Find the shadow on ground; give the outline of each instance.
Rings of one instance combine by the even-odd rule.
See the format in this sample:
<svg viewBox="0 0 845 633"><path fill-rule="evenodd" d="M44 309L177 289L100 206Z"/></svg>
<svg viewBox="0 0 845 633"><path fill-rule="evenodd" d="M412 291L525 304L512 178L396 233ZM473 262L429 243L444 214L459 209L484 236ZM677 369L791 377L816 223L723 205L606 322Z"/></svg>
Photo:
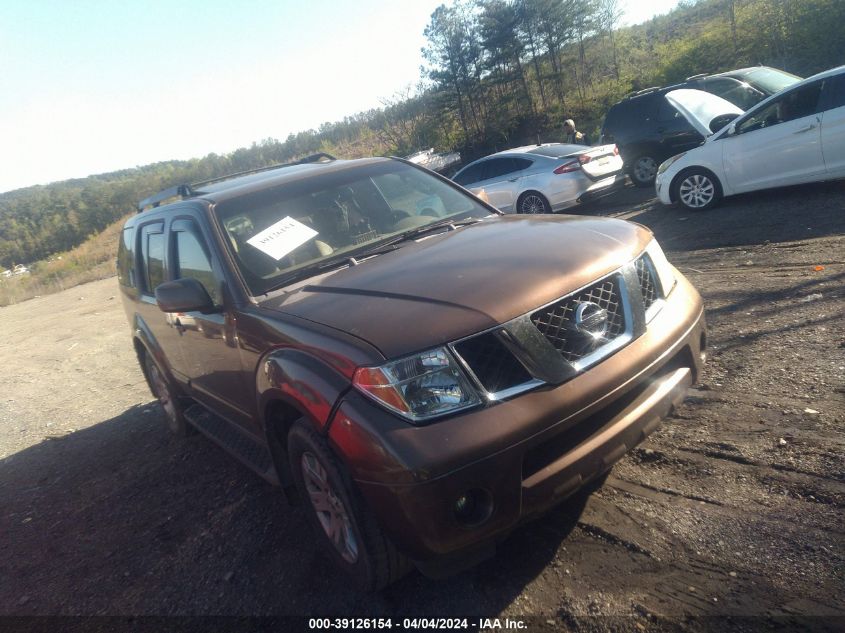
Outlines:
<svg viewBox="0 0 845 633"><path fill-rule="evenodd" d="M320 550L301 509L288 507L283 496L200 435L181 440L168 435L156 405L134 406L121 415L81 431L43 441L0 462L0 577L16 579L0 584L0 614L265 614L400 615L456 613L495 615L505 608L548 564L575 525L588 495L575 497L538 522L520 528L501 548L497 558L453 578L431 582L415 572L378 595L364 596L350 590L348 581Z"/></svg>
<svg viewBox="0 0 845 633"><path fill-rule="evenodd" d="M630 185L611 196L580 207L574 213L599 216L621 216L647 226L652 229L665 250L681 251L761 244L764 240L770 243L796 241L845 233L845 180L767 190L729 197L713 209L699 212L687 210L679 205L668 207L656 200L653 188L637 188Z"/></svg>

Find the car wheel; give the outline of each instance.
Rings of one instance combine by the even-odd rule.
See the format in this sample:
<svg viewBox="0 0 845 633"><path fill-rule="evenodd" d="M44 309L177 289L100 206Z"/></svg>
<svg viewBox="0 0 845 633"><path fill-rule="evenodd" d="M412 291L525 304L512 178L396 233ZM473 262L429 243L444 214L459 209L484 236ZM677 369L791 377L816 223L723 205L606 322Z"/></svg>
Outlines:
<svg viewBox="0 0 845 633"><path fill-rule="evenodd" d="M694 168L683 172L676 177L673 183L672 199L678 201L686 208L697 211L711 208L717 204L722 196L721 186L717 178L710 171L700 168Z"/></svg>
<svg viewBox="0 0 845 633"><path fill-rule="evenodd" d="M177 436L187 436L192 434L196 431L186 420L183 413L184 409L172 385L153 359L151 354L145 352L145 369L149 385L154 396L158 401L164 413L170 431Z"/></svg>
<svg viewBox="0 0 845 633"><path fill-rule="evenodd" d="M298 493L305 502L309 519L333 560L348 573L363 591L373 591L384 587L405 575L411 568L411 563L397 551L379 526L375 517L367 507L342 464L336 458L323 438L301 419L293 425L288 436L288 455L291 470Z"/></svg>
<svg viewBox="0 0 845 633"><path fill-rule="evenodd" d="M538 192L534 191L529 191L522 194L517 201L517 213L522 214L547 214L551 213L551 208L548 202L544 196Z"/></svg>
<svg viewBox="0 0 845 633"><path fill-rule="evenodd" d="M647 187L652 186L655 180L657 172L658 164L656 160L653 156L647 154L643 154L636 157L632 162L632 166L630 172L630 176L634 184L639 187Z"/></svg>

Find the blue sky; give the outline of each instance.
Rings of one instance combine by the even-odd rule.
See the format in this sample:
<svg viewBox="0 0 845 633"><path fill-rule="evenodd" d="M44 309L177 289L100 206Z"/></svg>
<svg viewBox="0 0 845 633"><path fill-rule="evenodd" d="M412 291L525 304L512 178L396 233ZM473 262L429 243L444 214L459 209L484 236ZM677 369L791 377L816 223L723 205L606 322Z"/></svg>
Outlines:
<svg viewBox="0 0 845 633"><path fill-rule="evenodd" d="M268 137L278 138L381 105L382 100L418 81L424 28L441 0L309 0L305 1L131 0L0 0L0 191L136 166L163 160L197 157L213 152L225 153ZM628 24L668 11L678 0L623 1Z"/></svg>

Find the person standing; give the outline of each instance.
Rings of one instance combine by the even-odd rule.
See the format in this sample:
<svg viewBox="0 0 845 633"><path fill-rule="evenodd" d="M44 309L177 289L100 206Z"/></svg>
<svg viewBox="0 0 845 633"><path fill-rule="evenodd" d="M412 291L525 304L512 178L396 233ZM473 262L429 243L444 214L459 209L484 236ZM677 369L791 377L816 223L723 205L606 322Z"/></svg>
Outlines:
<svg viewBox="0 0 845 633"><path fill-rule="evenodd" d="M590 145L589 140L585 134L576 130L574 119L565 119L563 126L565 137L564 142L574 144Z"/></svg>

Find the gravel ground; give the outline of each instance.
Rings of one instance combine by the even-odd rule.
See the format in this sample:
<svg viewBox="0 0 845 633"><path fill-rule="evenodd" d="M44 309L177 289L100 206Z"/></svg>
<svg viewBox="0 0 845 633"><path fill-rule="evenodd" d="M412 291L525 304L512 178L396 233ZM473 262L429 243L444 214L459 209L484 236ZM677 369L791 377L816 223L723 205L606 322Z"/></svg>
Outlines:
<svg viewBox="0 0 845 633"><path fill-rule="evenodd" d="M33 614L420 616L540 617L532 623L581 630L646 630L657 622L708 623L696 616L757 616L745 622L754 629L764 622L791 631L797 624L834 629L845 622L844 505L845 341L845 183L838 182L735 197L714 210L697 214L659 206L646 191L631 188L579 212L628 218L652 227L674 264L701 290L706 302L711 344L704 380L651 438L623 459L598 491L582 494L512 534L495 559L447 580L431 581L415 573L375 596L357 594L314 544L302 511L287 507L281 495L202 436L181 440L169 436L135 361L114 278L0 309L2 382L0 416L0 615Z"/></svg>

